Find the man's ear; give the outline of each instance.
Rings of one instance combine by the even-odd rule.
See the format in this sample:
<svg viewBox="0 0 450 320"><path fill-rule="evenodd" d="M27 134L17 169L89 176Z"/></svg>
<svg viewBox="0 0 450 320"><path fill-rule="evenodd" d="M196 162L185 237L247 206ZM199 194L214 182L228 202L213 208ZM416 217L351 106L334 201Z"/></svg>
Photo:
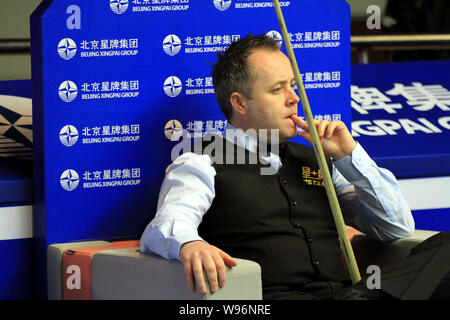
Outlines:
<svg viewBox="0 0 450 320"><path fill-rule="evenodd" d="M245 115L247 111L247 100L245 96L238 92L233 92L230 96L230 102L233 108L236 113L241 115Z"/></svg>

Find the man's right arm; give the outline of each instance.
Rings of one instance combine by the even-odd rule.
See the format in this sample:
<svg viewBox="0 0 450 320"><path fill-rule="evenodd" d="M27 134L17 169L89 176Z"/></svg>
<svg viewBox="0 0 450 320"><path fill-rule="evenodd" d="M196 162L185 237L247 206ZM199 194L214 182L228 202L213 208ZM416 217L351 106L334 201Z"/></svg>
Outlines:
<svg viewBox="0 0 450 320"><path fill-rule="evenodd" d="M203 216L209 208L215 195L214 184L215 171L211 164L211 160L209 156L205 155L198 155L191 153L185 153L179 157L173 162L166 175L160 190L156 214L152 221L148 224L141 238L141 251L156 253L168 259L176 259L180 260L179 252L181 245L187 242L198 240L202 240L197 231L198 226L201 221Z"/></svg>
<svg viewBox="0 0 450 320"><path fill-rule="evenodd" d="M156 253L168 259L177 259L181 261L184 267L189 287L194 291L196 282L201 292L206 293L206 283L203 277L203 269L205 269L212 293L216 291L218 286L224 286L226 270L225 265L232 266L236 265L235 260L219 249L206 243L198 234L197 229L204 215L210 207L215 195L214 184L215 171L210 157L206 155L199 155L192 153L185 153L174 161L167 173L161 188L155 217L147 226L141 238L141 251Z"/></svg>

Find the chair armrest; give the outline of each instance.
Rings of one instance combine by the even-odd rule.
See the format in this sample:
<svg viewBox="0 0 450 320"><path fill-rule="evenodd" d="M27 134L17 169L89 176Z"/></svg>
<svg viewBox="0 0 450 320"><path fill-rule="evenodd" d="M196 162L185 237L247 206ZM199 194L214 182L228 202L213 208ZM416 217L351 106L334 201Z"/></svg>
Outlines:
<svg viewBox="0 0 450 320"><path fill-rule="evenodd" d="M389 242L385 242L372 239L361 233L354 236L351 242L361 274L365 274L367 266L372 265L377 265L382 268L383 267L398 261L403 258L409 255L411 249L428 238L438 233L437 231L415 230L413 235L410 237Z"/></svg>
<svg viewBox="0 0 450 320"><path fill-rule="evenodd" d="M159 256L151 254L142 254L138 248L127 248L127 249L105 250L94 255L92 262L92 299L121 299L188 300L242 300L262 300L261 268L256 262L236 258L238 265L232 268L228 268L226 285L214 293L200 294L197 290L194 294L189 290L182 265L178 260L167 260Z"/></svg>
<svg viewBox="0 0 450 320"><path fill-rule="evenodd" d="M109 245L111 242L101 241L85 241L83 242L78 242L55 244L49 245L47 249L47 277L48 299L51 300L63 300L62 273L62 258L64 251L70 248L90 247L99 246Z"/></svg>

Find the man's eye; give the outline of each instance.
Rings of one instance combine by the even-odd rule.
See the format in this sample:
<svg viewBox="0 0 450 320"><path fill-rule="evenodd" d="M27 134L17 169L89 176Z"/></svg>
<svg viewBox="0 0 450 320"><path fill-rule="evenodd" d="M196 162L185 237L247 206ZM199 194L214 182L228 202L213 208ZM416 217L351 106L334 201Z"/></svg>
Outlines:
<svg viewBox="0 0 450 320"><path fill-rule="evenodd" d="M279 93L281 89L282 88L275 88L275 89L271 91L274 93Z"/></svg>

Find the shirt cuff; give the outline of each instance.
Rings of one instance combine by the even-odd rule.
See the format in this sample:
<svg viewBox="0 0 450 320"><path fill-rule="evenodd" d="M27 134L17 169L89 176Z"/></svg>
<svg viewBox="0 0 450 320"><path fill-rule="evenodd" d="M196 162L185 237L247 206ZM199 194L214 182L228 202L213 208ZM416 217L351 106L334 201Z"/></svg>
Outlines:
<svg viewBox="0 0 450 320"><path fill-rule="evenodd" d="M363 148L358 142L355 148L353 151L351 156L348 156L336 161L333 161L333 164L340 173L350 182L358 180L362 178L367 173L374 162Z"/></svg>
<svg viewBox="0 0 450 320"><path fill-rule="evenodd" d="M196 234L184 234L186 235L178 236L177 238L174 242L172 248L171 247L172 251L171 256L180 261L180 250L183 244L185 244L189 242L197 241L201 241L206 242L206 241Z"/></svg>

